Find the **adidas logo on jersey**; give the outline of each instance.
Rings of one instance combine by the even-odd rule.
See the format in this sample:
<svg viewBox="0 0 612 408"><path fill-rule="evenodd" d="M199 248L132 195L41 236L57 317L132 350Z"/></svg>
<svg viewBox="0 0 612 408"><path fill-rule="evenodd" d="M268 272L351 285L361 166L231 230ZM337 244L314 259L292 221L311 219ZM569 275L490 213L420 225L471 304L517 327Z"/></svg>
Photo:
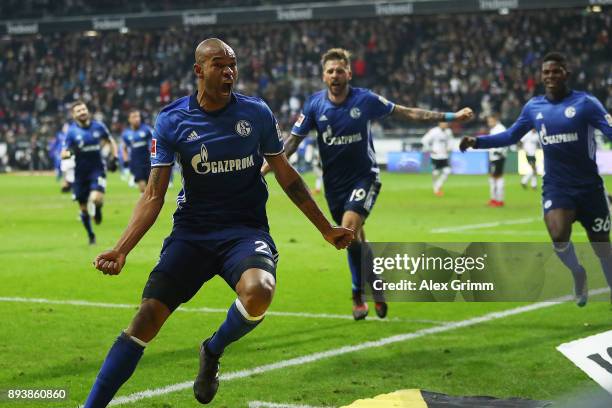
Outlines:
<svg viewBox="0 0 612 408"><path fill-rule="evenodd" d="M193 131L188 135L187 140L187 141L191 141L196 140L200 137L195 131Z"/></svg>
<svg viewBox="0 0 612 408"><path fill-rule="evenodd" d="M324 113L319 119L319 121L327 121L328 119Z"/></svg>
<svg viewBox="0 0 612 408"><path fill-rule="evenodd" d="M539 112L536 117L536 120L541 119L543 119L543 114L540 112Z"/></svg>

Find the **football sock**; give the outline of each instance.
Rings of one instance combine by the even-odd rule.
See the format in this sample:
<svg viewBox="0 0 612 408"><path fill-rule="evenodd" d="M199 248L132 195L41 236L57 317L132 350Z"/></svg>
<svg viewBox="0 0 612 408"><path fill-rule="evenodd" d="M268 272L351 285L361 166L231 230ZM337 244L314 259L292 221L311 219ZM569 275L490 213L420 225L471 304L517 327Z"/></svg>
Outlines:
<svg viewBox="0 0 612 408"><path fill-rule="evenodd" d="M81 211L80 216L82 222L87 232L89 237L92 237L94 234L91 225L91 221L89 213L86 211Z"/></svg>
<svg viewBox="0 0 612 408"><path fill-rule="evenodd" d="M101 216L102 214L102 210L103 204L96 204L95 207L95 214Z"/></svg>
<svg viewBox="0 0 612 408"><path fill-rule="evenodd" d="M361 242L354 241L347 247L348 263L352 278L352 287L353 293L363 293L363 288L361 270L361 265L362 249Z"/></svg>
<svg viewBox="0 0 612 408"><path fill-rule="evenodd" d="M531 180L531 186L532 188L536 188L537 186L537 176L534 174L533 173Z"/></svg>
<svg viewBox="0 0 612 408"><path fill-rule="evenodd" d="M599 258L602 268L604 274L607 282L612 291L612 254L605 257L603 257Z"/></svg>
<svg viewBox="0 0 612 408"><path fill-rule="evenodd" d="M99 408L106 407L123 383L128 380L134 371L143 353L146 344L122 331L109 351L86 401L83 408Z"/></svg>
<svg viewBox="0 0 612 408"><path fill-rule="evenodd" d="M528 173L524 175L521 179L521 184L526 185L528 184L531 177L531 175L528 171Z"/></svg>
<svg viewBox="0 0 612 408"><path fill-rule="evenodd" d="M500 177L496 179L496 197L495 199L500 202L504 202L504 179Z"/></svg>
<svg viewBox="0 0 612 408"><path fill-rule="evenodd" d="M374 256L372 250L370 246L367 242L362 242L363 247L362 250L365 250L365 265L367 276L367 280L370 286L372 294L373 300L376 302L381 302L385 301L384 292L381 290L376 290L373 285L374 285L374 281L383 279L378 275L373 272L373 260Z"/></svg>
<svg viewBox="0 0 612 408"><path fill-rule="evenodd" d="M265 314L256 317L250 316L239 299L236 300L229 309L225 320L207 344L207 350L213 354L220 355L228 345L244 336L254 329L264 318Z"/></svg>
<svg viewBox="0 0 612 408"><path fill-rule="evenodd" d="M555 252L564 265L569 268L572 273L574 280L576 289L582 288L586 279L586 274L584 268L580 264L577 258L574 247L571 241L567 243L553 243Z"/></svg>
<svg viewBox="0 0 612 408"><path fill-rule="evenodd" d="M491 200L496 200L496 179L495 179L492 177L489 178L490 190L490 196Z"/></svg>
<svg viewBox="0 0 612 408"><path fill-rule="evenodd" d="M446 167L442 170L442 171L439 177L436 182L438 191L440 189L441 189L447 178L450 173L450 168Z"/></svg>

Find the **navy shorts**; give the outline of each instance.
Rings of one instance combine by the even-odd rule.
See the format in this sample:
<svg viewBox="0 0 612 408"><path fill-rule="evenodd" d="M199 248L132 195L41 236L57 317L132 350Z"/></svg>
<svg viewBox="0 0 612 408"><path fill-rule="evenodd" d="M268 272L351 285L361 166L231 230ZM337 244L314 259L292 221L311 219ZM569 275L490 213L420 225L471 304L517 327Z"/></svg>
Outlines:
<svg viewBox="0 0 612 408"><path fill-rule="evenodd" d="M130 162L130 172L132 173L135 182L143 181L147 182L149 178L151 167L150 165L132 165Z"/></svg>
<svg viewBox="0 0 612 408"><path fill-rule="evenodd" d="M81 204L87 203L91 191L98 191L104 193L106 185L106 176L104 170L96 170L98 171L93 171L83 177L76 175L74 183L72 185L74 199Z"/></svg>
<svg viewBox="0 0 612 408"><path fill-rule="evenodd" d="M339 225L341 224L344 212L349 211L353 211L358 213L364 217L364 219L368 217L375 203L381 188L381 184L377 176L370 176L359 180L354 183L351 188L344 191L330 191L326 190L326 197L332 218Z"/></svg>
<svg viewBox="0 0 612 408"><path fill-rule="evenodd" d="M489 174L495 177L499 177L503 175L504 172L505 158L501 158L503 159L493 160L489 162Z"/></svg>
<svg viewBox="0 0 612 408"><path fill-rule="evenodd" d="M536 156L533 156L527 155L526 158L528 164L531 165L535 165L536 163Z"/></svg>
<svg viewBox="0 0 612 408"><path fill-rule="evenodd" d="M589 188L578 188L558 187L545 185L542 194L542 200L543 210L545 214L551 210L560 208L574 210L576 211L576 220L579 221L586 230L597 233L605 233L610 231L610 213L606 193L602 185Z"/></svg>
<svg viewBox="0 0 612 408"><path fill-rule="evenodd" d="M188 301L198 292L202 285L216 275L221 276L233 290L244 272L250 268L259 268L270 273L276 278L276 266L278 259L278 253L271 237L266 231L244 227L221 230L197 235L197 240L192 236L182 237L174 232L164 241L158 262L150 274L142 294L142 298L154 298L165 304L171 310L175 310L180 304Z"/></svg>

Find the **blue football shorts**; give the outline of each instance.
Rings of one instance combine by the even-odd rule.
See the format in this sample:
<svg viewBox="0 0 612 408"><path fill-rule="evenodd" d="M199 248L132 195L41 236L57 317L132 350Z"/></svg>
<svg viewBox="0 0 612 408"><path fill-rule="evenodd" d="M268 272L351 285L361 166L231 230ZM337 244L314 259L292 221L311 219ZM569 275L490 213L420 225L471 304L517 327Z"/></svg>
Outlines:
<svg viewBox="0 0 612 408"><path fill-rule="evenodd" d="M142 294L142 298L154 298L165 304L170 310L174 310L182 303L186 303L198 292L202 285L216 275L220 275L233 290L243 274L247 269L256 268L264 270L276 277L276 267L278 259L278 253L271 237L266 231L245 227L231 228L199 234L195 240L192 235L187 239L174 232L164 241L158 262L150 274Z"/></svg>

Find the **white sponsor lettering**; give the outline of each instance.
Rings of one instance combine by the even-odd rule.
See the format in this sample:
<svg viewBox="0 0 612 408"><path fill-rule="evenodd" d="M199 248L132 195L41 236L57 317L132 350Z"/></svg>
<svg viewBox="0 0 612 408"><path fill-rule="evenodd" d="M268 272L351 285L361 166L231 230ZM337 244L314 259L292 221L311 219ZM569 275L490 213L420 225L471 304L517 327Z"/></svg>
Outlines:
<svg viewBox="0 0 612 408"><path fill-rule="evenodd" d="M547 135L547 131L545 125L543 124L540 131L538 132L541 145L548 145L553 144L573 142L578 141L578 134L574 132L575 133L567 133L551 135Z"/></svg>
<svg viewBox="0 0 612 408"><path fill-rule="evenodd" d="M518 8L519 4L519 0L480 0L479 5L481 10L495 10L507 8L506 9Z"/></svg>
<svg viewBox="0 0 612 408"><path fill-rule="evenodd" d="M334 136L331 126L328 125L326 131L322 134L322 138L325 144L330 145L344 145L358 142L364 139L360 133L350 135L342 136Z"/></svg>
<svg viewBox="0 0 612 408"><path fill-rule="evenodd" d="M213 161L208 162L208 152L204 144L202 143L200 153L193 156L191 163L193 168L196 173L204 175L210 173L214 174L232 172L246 169L254 166L254 158L252 154L243 158L223 160Z"/></svg>
<svg viewBox="0 0 612 408"><path fill-rule="evenodd" d="M92 22L94 30L119 30L126 27L125 20L124 18L116 19L105 18L103 19L93 19Z"/></svg>
<svg viewBox="0 0 612 408"><path fill-rule="evenodd" d="M396 15L413 14L414 11L414 7L412 3L402 3L398 4L376 4L376 15L382 16L387 15Z"/></svg>
<svg viewBox="0 0 612 408"><path fill-rule="evenodd" d="M7 23L6 28L8 34L34 34L38 33L39 29L38 23L27 24L11 23Z"/></svg>
<svg viewBox="0 0 612 408"><path fill-rule="evenodd" d="M313 18L313 8L307 8L305 9L283 10L277 10L277 19L281 21L309 20Z"/></svg>
<svg viewBox="0 0 612 408"><path fill-rule="evenodd" d="M212 25L217 24L217 14L183 14L182 18L183 20L183 25L189 26L202 25Z"/></svg>

